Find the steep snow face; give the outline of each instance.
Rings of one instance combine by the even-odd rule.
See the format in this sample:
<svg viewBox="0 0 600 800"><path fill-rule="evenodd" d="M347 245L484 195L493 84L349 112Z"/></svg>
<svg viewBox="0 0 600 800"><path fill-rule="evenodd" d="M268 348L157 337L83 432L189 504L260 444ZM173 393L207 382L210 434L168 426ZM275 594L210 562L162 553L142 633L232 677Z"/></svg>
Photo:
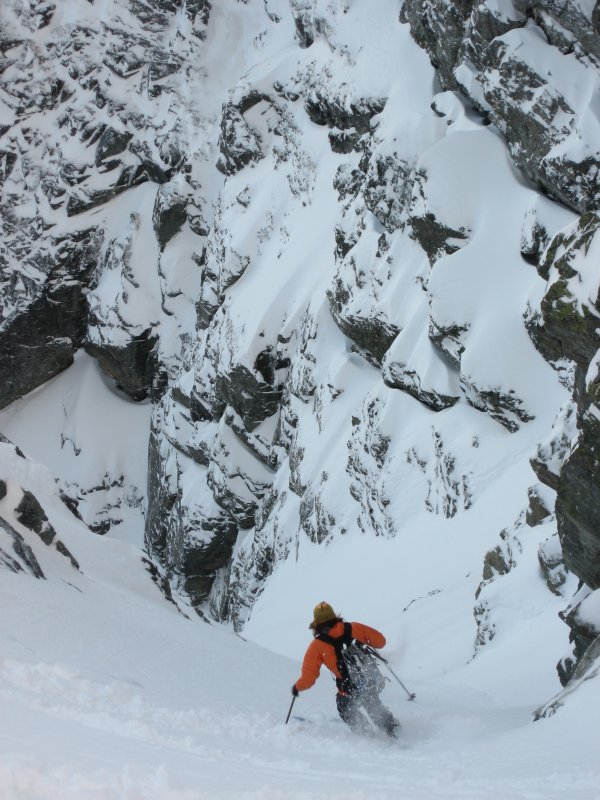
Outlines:
<svg viewBox="0 0 600 800"><path fill-rule="evenodd" d="M578 436L571 395L579 380L565 361L556 372L536 349L525 325L548 298L541 253L564 226L577 225L576 213L545 198L515 168L499 131L453 91L442 91L425 52L417 47L393 0L338 3L249 0L243 3L99 2L31 5L13 1L4 8L1 142L5 237L0 348L7 371L0 421L4 434L53 471L88 526L117 538L144 543L171 585L197 608L272 649L299 657L312 604L325 598L348 617L382 618L395 653L405 653L414 669L457 668L472 659L512 659L511 691L518 683L517 643L534 642L547 696L558 690L552 664L567 652L567 629L555 619L576 589L562 562L554 513L556 479ZM595 107L596 67L553 50L546 76L567 64L579 86L563 86L582 120ZM518 51L541 31L513 14L498 46ZM591 637L600 627L590 600L583 616ZM589 119L581 140L597 148L596 128ZM16 400L74 361L73 367L36 392ZM531 49L532 68L544 62L546 50ZM598 267L580 268L592 288ZM98 364L122 398L101 383ZM501 4L486 4L500 18Z"/></svg>

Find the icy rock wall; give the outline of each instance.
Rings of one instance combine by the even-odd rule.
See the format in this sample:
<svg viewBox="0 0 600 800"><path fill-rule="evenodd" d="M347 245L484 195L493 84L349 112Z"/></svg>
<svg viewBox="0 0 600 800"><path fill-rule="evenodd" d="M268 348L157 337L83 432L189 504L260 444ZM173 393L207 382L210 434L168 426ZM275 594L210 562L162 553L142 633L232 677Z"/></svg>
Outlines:
<svg viewBox="0 0 600 800"><path fill-rule="evenodd" d="M552 241L533 216L523 235L522 254L536 264L541 277L548 282L545 296L526 311L528 329L536 346L548 361L564 371L565 361L574 367L571 383L573 395L568 436L560 425L555 437L541 447L531 463L541 482L556 493L555 525L564 555L564 565L592 589L599 589L600 546L597 461L598 411L596 391L598 347L598 273L594 242L598 226L598 169L600 165L598 119L593 107L598 95L600 32L597 4L581 2L494 2L449 4L442 0L406 0L400 17L410 24L415 39L428 53L443 86L461 93L494 123L507 142L514 163L550 196L584 215ZM578 624L577 603L564 613L575 645L574 655L558 665L562 680L566 682L599 628ZM502 544L487 554L482 588L492 576L506 574L514 565L506 531L502 532ZM548 556L543 544L538 557L553 590L557 588L551 575L562 561L559 555ZM485 603L476 609L480 643L485 630Z"/></svg>
<svg viewBox="0 0 600 800"><path fill-rule="evenodd" d="M600 31L597 5L583 1L563 2L528 0L476 2L472 0L456 3L445 0L405 0L400 17L410 24L416 40L429 54L444 87L461 92L495 124L505 137L514 160L524 174L566 205L580 212L596 209L598 205L598 169L600 161L597 131L598 121L593 108L592 96L596 93L600 48Z"/></svg>
<svg viewBox="0 0 600 800"><path fill-rule="evenodd" d="M206 2L184 3L63 3L11 0L2 7L0 99L1 226L2 241L0 358L5 376L0 395L0 406L5 406L69 365L77 348L85 345L124 391L136 400L148 397L160 362L157 330L175 294L165 267L156 270L157 248L147 244L154 239L153 222L161 249L181 224L180 176L191 173L181 115L169 112L175 78L181 86L181 71L203 38L209 7ZM133 194L133 188L162 185L153 217L145 213L157 190ZM109 203L126 192L131 196L119 209Z"/></svg>

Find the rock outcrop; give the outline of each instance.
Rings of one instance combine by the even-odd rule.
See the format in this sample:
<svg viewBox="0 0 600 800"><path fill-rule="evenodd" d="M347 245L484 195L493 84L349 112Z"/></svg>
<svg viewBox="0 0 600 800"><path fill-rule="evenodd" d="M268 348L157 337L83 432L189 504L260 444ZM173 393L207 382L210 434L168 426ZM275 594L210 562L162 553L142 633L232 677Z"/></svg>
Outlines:
<svg viewBox="0 0 600 800"><path fill-rule="evenodd" d="M575 364L573 399L577 408L578 442L563 464L558 481L546 478L546 482L557 489L557 519L566 565L592 588L600 588L600 539L598 535L600 500L600 477L597 473L599 429L596 363L600 346L597 321L600 310L595 262L600 252L600 217L591 213L581 217L576 224L553 239L540 266L540 273L548 279L547 290L537 310L531 309L528 318L529 330L536 345L548 360L558 364L567 359Z"/></svg>
<svg viewBox="0 0 600 800"><path fill-rule="evenodd" d="M16 469L10 472L6 468L13 460L26 462L25 456L2 436L0 442L0 453L2 457L2 472L0 476L0 566L14 573L23 573L38 579L46 579L42 565L44 561L44 551L49 551L59 560L69 564L72 569L79 571L79 564L60 538L50 521L40 501L32 491L23 488L15 478Z"/></svg>
<svg viewBox="0 0 600 800"><path fill-rule="evenodd" d="M408 0L403 7L401 19L409 23L415 39L428 53L444 87L464 94L495 123L506 139L516 164L531 179L552 195L579 212L596 209L600 200L597 177L600 164L600 153L592 139L587 140L581 121L591 114L588 95L573 90L576 85L589 86L591 93L598 62L599 36L590 5L576 0L572 3L516 1L501 6L493 2L475 3L471 0L455 3L444 0ZM555 71L550 64L560 62L562 66ZM571 75L565 82L558 75Z"/></svg>
<svg viewBox="0 0 600 800"><path fill-rule="evenodd" d="M517 168L547 194L583 216L551 241L547 231L532 212L526 220L521 241L522 256L538 267L539 274L549 283L539 306L530 307L526 316L528 330L539 351L565 375L565 364L574 363L573 406L576 410L577 432L562 427L531 462L541 481L556 492L556 522L562 553L548 544L540 546L539 557L551 591L558 591L563 582L565 567L593 589L599 587L598 491L599 477L596 473L599 412L595 402L599 345L597 332L598 304L596 237L598 226L600 145L588 123L594 116L600 40L596 10L584 2L546 3L517 0L508 4L407 0L400 17L409 24L416 41L427 51L444 88L463 94L503 134ZM519 398L490 388L474 386L466 373L460 384L474 406L484 409L512 430L532 418ZM465 326L448 327L434 326L434 340L455 363L462 361ZM420 238L429 255L436 261L453 232L421 212L420 219L430 223ZM569 668L558 667L563 682L569 677L593 637L579 628L576 613L564 615L578 644ZM541 510L534 499L527 516L531 522ZM413 228L419 236L419 226L413 218Z"/></svg>

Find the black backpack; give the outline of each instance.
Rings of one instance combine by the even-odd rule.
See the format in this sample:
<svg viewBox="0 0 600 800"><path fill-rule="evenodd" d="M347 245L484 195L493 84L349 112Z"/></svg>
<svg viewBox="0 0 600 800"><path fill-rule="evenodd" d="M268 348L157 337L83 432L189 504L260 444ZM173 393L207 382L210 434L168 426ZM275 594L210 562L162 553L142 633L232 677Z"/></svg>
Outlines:
<svg viewBox="0 0 600 800"><path fill-rule="evenodd" d="M365 646L353 639L351 623L344 622L344 632L342 636L335 638L324 632L318 634L316 638L335 647L337 666L342 678L336 680L336 684L341 691L347 693L363 693L374 692L379 694L385 686L386 679L379 670L376 661Z"/></svg>

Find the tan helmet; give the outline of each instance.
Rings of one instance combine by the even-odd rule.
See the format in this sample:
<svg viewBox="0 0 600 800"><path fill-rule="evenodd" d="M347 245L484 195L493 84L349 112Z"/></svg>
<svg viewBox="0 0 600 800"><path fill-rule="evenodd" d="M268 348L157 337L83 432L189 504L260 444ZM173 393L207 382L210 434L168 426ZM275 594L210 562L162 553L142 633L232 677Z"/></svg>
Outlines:
<svg viewBox="0 0 600 800"><path fill-rule="evenodd" d="M332 621L338 618L338 616L330 605L324 601L317 604L314 609L313 615L314 619L310 624L308 628L314 629L318 626L327 622Z"/></svg>

